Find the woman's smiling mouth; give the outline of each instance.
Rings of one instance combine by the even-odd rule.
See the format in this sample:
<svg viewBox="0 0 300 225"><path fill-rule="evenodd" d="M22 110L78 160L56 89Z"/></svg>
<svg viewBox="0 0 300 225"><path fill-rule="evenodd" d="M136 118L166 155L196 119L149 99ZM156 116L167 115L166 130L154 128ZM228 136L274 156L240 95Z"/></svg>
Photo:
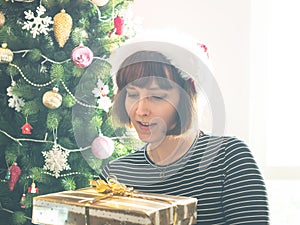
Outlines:
<svg viewBox="0 0 300 225"><path fill-rule="evenodd" d="M139 125L140 129L144 130L148 130L155 125L157 124L155 123L151 123L147 122L137 121L138 125Z"/></svg>

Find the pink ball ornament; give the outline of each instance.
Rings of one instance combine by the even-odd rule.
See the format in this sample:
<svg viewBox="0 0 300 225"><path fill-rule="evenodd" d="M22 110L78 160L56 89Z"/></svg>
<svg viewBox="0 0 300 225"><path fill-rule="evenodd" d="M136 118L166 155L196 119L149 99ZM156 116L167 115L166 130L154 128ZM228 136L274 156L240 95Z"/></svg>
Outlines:
<svg viewBox="0 0 300 225"><path fill-rule="evenodd" d="M94 139L91 146L92 152L94 155L96 157L100 159L105 159L111 156L114 150L114 144L113 140L105 136L98 136L98 137Z"/></svg>
<svg viewBox="0 0 300 225"><path fill-rule="evenodd" d="M80 68L85 68L89 66L92 62L94 55L93 57L93 53L88 47L81 45L79 45L79 46L73 49L72 54L72 60L75 65Z"/></svg>

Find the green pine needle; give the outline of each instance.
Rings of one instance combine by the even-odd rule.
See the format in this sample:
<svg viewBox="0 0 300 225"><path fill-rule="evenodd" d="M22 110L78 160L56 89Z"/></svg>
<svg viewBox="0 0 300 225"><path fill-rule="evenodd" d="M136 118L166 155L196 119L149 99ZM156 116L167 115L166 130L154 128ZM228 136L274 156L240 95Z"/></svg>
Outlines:
<svg viewBox="0 0 300 225"><path fill-rule="evenodd" d="M65 177L67 178L63 178L61 182L63 187L64 187L65 190L75 190L76 188L76 184L73 177Z"/></svg>
<svg viewBox="0 0 300 225"><path fill-rule="evenodd" d="M29 115L33 115L39 112L39 104L35 101L28 101L26 102L25 103L25 104L22 109L23 114L29 116Z"/></svg>
<svg viewBox="0 0 300 225"><path fill-rule="evenodd" d="M51 68L50 75L51 79L61 80L63 79L64 71L64 67L60 64L53 64Z"/></svg>
<svg viewBox="0 0 300 225"><path fill-rule="evenodd" d="M35 49L31 50L28 54L28 59L33 62L38 62L41 58L41 51L38 49Z"/></svg>
<svg viewBox="0 0 300 225"><path fill-rule="evenodd" d="M47 120L47 127L49 130L53 130L57 128L61 119L61 118L58 112L56 111L51 111L48 113Z"/></svg>
<svg viewBox="0 0 300 225"><path fill-rule="evenodd" d="M70 108L74 106L76 102L72 96L68 94L65 96L64 95L63 102L63 106L68 107L66 108Z"/></svg>
<svg viewBox="0 0 300 225"><path fill-rule="evenodd" d="M8 66L6 70L7 75L11 76L15 76L19 74L19 72L16 68L12 66Z"/></svg>
<svg viewBox="0 0 300 225"><path fill-rule="evenodd" d="M22 212L18 211L13 214L12 221L14 225L21 225L25 224L27 219L26 218L25 214Z"/></svg>

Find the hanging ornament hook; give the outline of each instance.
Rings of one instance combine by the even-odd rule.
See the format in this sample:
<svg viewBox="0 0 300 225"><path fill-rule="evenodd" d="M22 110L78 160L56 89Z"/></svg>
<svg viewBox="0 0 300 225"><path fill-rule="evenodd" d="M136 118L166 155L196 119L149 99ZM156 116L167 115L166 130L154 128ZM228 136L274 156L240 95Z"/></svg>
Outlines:
<svg viewBox="0 0 300 225"><path fill-rule="evenodd" d="M53 137L54 145L57 145L57 127L53 129Z"/></svg>

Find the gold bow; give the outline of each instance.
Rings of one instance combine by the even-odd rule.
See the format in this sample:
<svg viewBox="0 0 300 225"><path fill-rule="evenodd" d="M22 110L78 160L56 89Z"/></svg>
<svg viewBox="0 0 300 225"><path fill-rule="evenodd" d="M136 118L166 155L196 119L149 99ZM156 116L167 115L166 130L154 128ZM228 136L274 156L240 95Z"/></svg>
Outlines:
<svg viewBox="0 0 300 225"><path fill-rule="evenodd" d="M127 186L123 184L118 182L116 176L112 175L107 178L107 182L104 182L106 181L100 179L96 180L91 180L89 181L89 185L94 187L97 191L98 193L102 193L103 195L97 197L90 201L91 205L92 204L98 201L115 195L122 196L132 197L133 195L133 191L134 191L133 187L127 187Z"/></svg>
<svg viewBox="0 0 300 225"><path fill-rule="evenodd" d="M111 175L107 178L107 182L104 182L106 181L100 179L96 180L91 180L89 181L89 185L94 187L97 191L99 193L100 193L104 194L94 198L93 200L89 201L90 205L98 201L114 196L120 196L133 197L134 191L133 187L128 187L125 185L117 181L117 177L113 175ZM151 200L155 200L162 201L164 202L172 205L172 201L167 200L157 199L155 197L151 197L139 196L139 198L141 198ZM173 220L173 224L177 224L178 216L178 211L177 213L178 208L177 205L173 205L174 211ZM86 215L89 215L88 210L87 211Z"/></svg>

